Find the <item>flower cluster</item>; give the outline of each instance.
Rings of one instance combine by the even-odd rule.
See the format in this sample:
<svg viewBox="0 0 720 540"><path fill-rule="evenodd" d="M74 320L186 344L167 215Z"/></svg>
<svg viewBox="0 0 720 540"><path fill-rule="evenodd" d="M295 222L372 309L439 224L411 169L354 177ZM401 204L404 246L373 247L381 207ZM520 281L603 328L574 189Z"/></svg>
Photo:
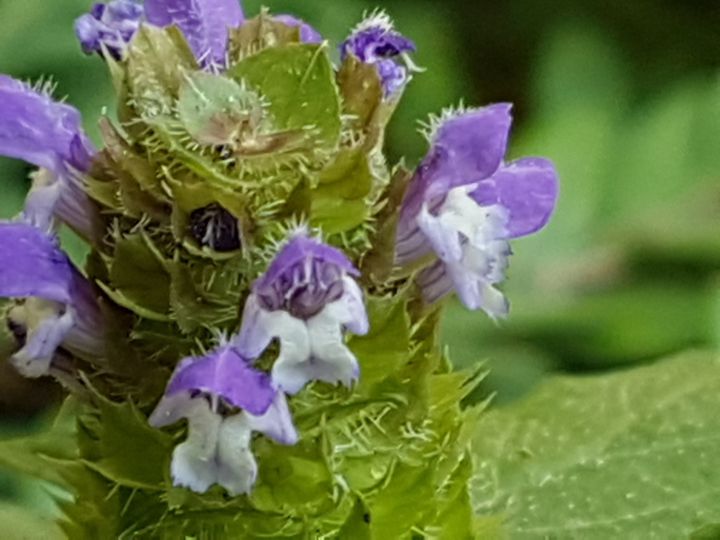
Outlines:
<svg viewBox="0 0 720 540"><path fill-rule="evenodd" d="M295 444L297 437L284 396L296 394L312 381L343 384L349 387L360 375L357 360L344 343L343 326L359 336L368 332L368 323L361 290L352 277L358 272L342 252L309 236L305 229L294 232L272 262L266 273L257 280L245 306L240 333L228 343L224 343L205 357L186 359L178 365L162 400L149 421L158 427L173 423L183 417L189 421L189 439L175 450L172 467L175 483L204 493L211 484L218 482L234 494L249 492L256 477L256 465L249 449L251 431L261 432L284 444ZM279 339L281 349L269 377L251 367L275 338Z"/></svg>
<svg viewBox="0 0 720 540"><path fill-rule="evenodd" d="M426 131L431 149L414 172L386 169L378 144L392 108L411 79L414 43L395 30L388 16L376 12L364 20L339 47L342 66L334 66L326 55L327 43L313 27L289 14L246 19L237 0L111 0L77 19L76 32L85 53L95 52L112 64L122 96L119 127L103 120L104 147L98 151L83 132L78 111L51 98L49 91L0 75L0 154L39 166L23 212L14 220L0 223L0 296L9 300L3 316L18 345L11 362L26 376L58 375L67 365L78 366L75 389L88 400L123 397L136 404L158 431L186 420L187 438L173 449L169 467L173 485L204 493L217 483L231 495L253 494L266 457L284 447L299 448L293 460L317 459L326 470L315 483L336 482L331 496L323 491L322 504L342 499L338 491L358 493L357 503L336 505L343 518L393 479L395 459L417 464L419 456L437 455L449 460L441 469L454 472L463 450L447 450L462 419L416 436L409 425L420 417L420 430L443 421L450 405L459 420L463 383L453 389L434 343L435 305L454 292L468 309L483 309L492 319L507 316L509 305L498 286L504 281L513 239L539 231L549 220L557 199L557 174L551 162L537 157L505 162L511 119L509 104L451 111L433 120ZM57 230L64 223L89 242L92 254L83 271L58 247ZM357 449L348 461L365 459L373 481L358 481L354 469L344 469L343 447ZM379 282L372 265L378 249L392 267L387 282ZM369 444L357 451L369 423L380 433L382 450ZM273 514L267 492L252 512ZM449 484L448 477L436 478L433 490ZM148 486L144 479L133 479L127 487ZM450 393L433 404L441 387ZM444 381L432 387L428 376ZM333 420L341 426L330 435Z"/></svg>

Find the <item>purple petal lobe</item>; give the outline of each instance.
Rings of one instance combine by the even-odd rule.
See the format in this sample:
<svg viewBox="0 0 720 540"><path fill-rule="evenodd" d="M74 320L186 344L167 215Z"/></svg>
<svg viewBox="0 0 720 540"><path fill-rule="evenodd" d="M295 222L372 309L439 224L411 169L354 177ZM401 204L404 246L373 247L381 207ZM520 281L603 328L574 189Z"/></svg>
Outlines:
<svg viewBox="0 0 720 540"><path fill-rule="evenodd" d="M247 415L247 420L249 425L252 430L262 433L281 444L288 445L292 445L296 444L299 438L298 434L292 421L292 417L289 409L285 394L281 392L277 392L276 396L270 408L262 416Z"/></svg>
<svg viewBox="0 0 720 540"><path fill-rule="evenodd" d="M24 84L3 75L0 79L0 154L8 157L25 160L39 167L47 168L59 176L67 175L67 166L83 171L88 169L94 149L82 130L80 116L77 110L70 106L53 101L46 93L35 90Z"/></svg>
<svg viewBox="0 0 720 540"><path fill-rule="evenodd" d="M319 44L324 41L321 34L311 26L302 20L288 14L282 14L273 17L275 20L289 26L300 28L300 36L302 42L312 44Z"/></svg>
<svg viewBox="0 0 720 540"><path fill-rule="evenodd" d="M203 357L186 359L178 367L165 393L169 397L187 391L204 393L222 398L232 405L255 415L263 415L271 405L275 396L275 392L267 375L254 369L231 346L223 346Z"/></svg>
<svg viewBox="0 0 720 540"><path fill-rule="evenodd" d="M502 167L489 180L481 182L476 190L471 195L481 206L499 204L506 208L509 214L507 228L509 237L514 238L534 233L543 227L548 221L555 208L558 192L558 182L557 173L552 163L548 160L540 158L525 158Z"/></svg>
<svg viewBox="0 0 720 540"><path fill-rule="evenodd" d="M0 286L0 297L11 298L35 297L66 304L70 304L73 285L73 270L67 257L59 248L54 240L34 227L21 223L0 223Z"/></svg>
<svg viewBox="0 0 720 540"><path fill-rule="evenodd" d="M142 5L132 0L114 0L106 4L96 4L92 7L90 12L78 18L75 23L75 32L83 50L87 54L103 52L103 46L114 58L118 59L122 57L127 46L137 31L144 14Z"/></svg>
<svg viewBox="0 0 720 540"><path fill-rule="evenodd" d="M152 24L162 27L176 25L181 29L197 58L205 65L213 64L224 65L228 41L228 29L238 27L244 19L239 0L146 0L145 9L147 20Z"/></svg>

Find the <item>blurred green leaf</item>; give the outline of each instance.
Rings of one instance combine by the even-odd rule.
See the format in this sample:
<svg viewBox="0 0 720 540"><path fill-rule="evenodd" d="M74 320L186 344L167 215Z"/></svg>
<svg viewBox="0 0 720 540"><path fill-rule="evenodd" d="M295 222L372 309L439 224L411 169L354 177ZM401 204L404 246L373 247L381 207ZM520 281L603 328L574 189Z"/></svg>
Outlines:
<svg viewBox="0 0 720 540"><path fill-rule="evenodd" d="M718 523L720 508L717 504L720 481L720 454L716 451L720 426L720 363L714 353L687 353L651 366L594 377L558 377L548 381L531 397L515 405L490 412L480 420L474 442L478 465L474 486L476 509L481 515L504 516L509 534L514 539L550 537L594 539L621 538L684 538L704 524Z"/></svg>
<svg viewBox="0 0 720 540"><path fill-rule="evenodd" d="M524 389L529 389L551 368L559 364L575 369L594 369L631 363L673 353L690 347L711 345L715 340L715 313L717 302L714 284L698 284L667 281L643 283L601 290L570 299L531 295L518 299L514 306L511 320L498 327L478 313L470 312L454 303L445 323L445 337L456 365L467 366L488 357L491 373L498 372L491 381L496 390L503 391L502 400L521 395Z"/></svg>
<svg viewBox="0 0 720 540"><path fill-rule="evenodd" d="M29 510L10 504L0 503L0 523L2 523L3 531L2 535L5 540L31 540L35 539L50 540L60 540L65 538L60 529L55 523L46 516L39 515Z"/></svg>

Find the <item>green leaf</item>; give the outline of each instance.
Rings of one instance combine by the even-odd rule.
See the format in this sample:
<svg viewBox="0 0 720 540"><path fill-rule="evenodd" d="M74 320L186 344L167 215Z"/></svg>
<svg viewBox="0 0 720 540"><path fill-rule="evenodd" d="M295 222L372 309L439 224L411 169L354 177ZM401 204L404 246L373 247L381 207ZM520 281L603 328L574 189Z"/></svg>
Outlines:
<svg viewBox="0 0 720 540"><path fill-rule="evenodd" d="M558 377L548 381L529 398L517 404L486 414L478 424L473 448L478 464L474 487L475 510L483 516L504 516L510 538L581 538L585 540L615 538L685 538L700 527L720 521L720 507L717 503L720 492L720 455L717 450L720 421L720 363L713 352L684 354L650 366L596 377Z"/></svg>
<svg viewBox="0 0 720 540"><path fill-rule="evenodd" d="M44 431L24 437L0 441L0 467L19 472L60 486L67 485L67 470L80 466L72 461L77 458L77 451L75 443L75 431L74 412L76 404L74 399L69 398L58 415L52 427Z"/></svg>
<svg viewBox="0 0 720 540"><path fill-rule="evenodd" d="M119 405L95 393L95 408L89 410L79 417L81 455L86 465L106 478L118 484L129 487L156 490L163 488L168 469L170 456L173 445L173 438L159 430L150 427L145 416L129 400Z"/></svg>
<svg viewBox="0 0 720 540"><path fill-rule="evenodd" d="M383 99L383 90L382 83L378 74L377 66L361 62L350 54L344 61L338 74L338 84L342 93L344 113L353 118L353 126L360 131L367 129L374 114L381 106Z"/></svg>
<svg viewBox="0 0 720 540"><path fill-rule="evenodd" d="M277 21L262 8L261 14L256 17L246 20L239 28L229 30L229 38L228 55L232 66L238 60L265 48L282 46L292 43L301 43L300 27L288 25Z"/></svg>
<svg viewBox="0 0 720 540"><path fill-rule="evenodd" d="M110 279L112 287L124 297L145 309L160 315L166 314L170 306L170 276L159 255L149 239L143 234L134 234L118 240L110 268Z"/></svg>
<svg viewBox="0 0 720 540"><path fill-rule="evenodd" d="M371 390L373 386L392 376L408 359L410 355L410 349L409 318L407 314L405 301L396 297L388 298L382 298L369 297L366 302L370 324L370 332L365 336L356 336L351 339L349 346L358 359L361 367L361 376L358 391L367 392Z"/></svg>
<svg viewBox="0 0 720 540"><path fill-rule="evenodd" d="M370 193L374 182L367 155L360 149L342 150L335 158L333 162L320 173L318 179L318 186L309 193L311 204L311 223L315 226L320 227L328 235L348 231L362 224L369 215L370 208L365 199Z"/></svg>
<svg viewBox="0 0 720 540"><path fill-rule="evenodd" d="M411 530L422 521L423 514L434 507L435 490L432 478L436 464L432 461L428 461L424 467L414 467L402 464L395 467L392 474L392 482L368 503L371 518L370 525L373 540L396 539L410 539Z"/></svg>
<svg viewBox="0 0 720 540"><path fill-rule="evenodd" d="M370 529L371 515L368 508L360 498L357 498L356 502L350 515L338 534L338 538L346 540L372 540Z"/></svg>
<svg viewBox="0 0 720 540"><path fill-rule="evenodd" d="M60 528L46 516L39 515L27 509L6 503L0 503L0 522L3 526L3 536L4 540L28 540L33 538L47 540L61 540L65 538Z"/></svg>
<svg viewBox="0 0 720 540"><path fill-rule="evenodd" d="M206 283L198 283L193 274L193 269L189 265L178 262L170 262L169 267L172 278L171 291L171 304L174 320L182 330L187 333L193 332L200 327L215 328L222 327L237 319L240 305L240 296L237 276L238 270L237 265L230 265L225 269L206 268L205 277ZM222 293L214 294L206 289L210 280L219 283ZM235 269L235 276L231 275Z"/></svg>
<svg viewBox="0 0 720 540"><path fill-rule="evenodd" d="M230 70L229 75L247 83L269 101L269 109L279 127L283 129L308 131L313 134L318 149L333 150L337 144L341 128L339 95L334 79L334 71L328 57L324 46L291 44L286 46L267 49L247 58Z"/></svg>
<svg viewBox="0 0 720 540"><path fill-rule="evenodd" d="M437 540L470 540L474 538L473 531L473 522L474 518L468 486L468 482L472 473L472 461L468 455L461 462L448 481L443 494L439 497L440 501L439 511L434 524L440 532Z"/></svg>
<svg viewBox="0 0 720 540"><path fill-rule="evenodd" d="M184 74L197 69L197 64L192 52L179 29L173 26L163 29L144 24L134 37L129 48L126 62L127 78L131 100L141 116L150 118L163 114L169 114L178 95Z"/></svg>

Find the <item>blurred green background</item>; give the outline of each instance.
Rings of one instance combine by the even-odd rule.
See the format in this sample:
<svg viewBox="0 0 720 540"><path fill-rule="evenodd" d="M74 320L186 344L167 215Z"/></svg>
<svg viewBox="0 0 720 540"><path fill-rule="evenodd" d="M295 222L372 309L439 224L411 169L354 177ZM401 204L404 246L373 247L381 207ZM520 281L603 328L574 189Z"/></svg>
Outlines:
<svg viewBox="0 0 720 540"><path fill-rule="evenodd" d="M501 406L526 393L546 375L556 371L589 372L617 369L692 347L715 346L720 336L720 87L718 67L720 60L720 4L714 0L509 0L502 2L387 0L380 5L394 17L400 30L417 41L416 62L427 69L413 81L393 122L387 151L394 160L404 155L413 166L427 149L416 122L462 99L468 106L512 100L516 119L511 148L512 156L543 155L554 159L561 174L561 200L553 222L539 236L517 241L506 288L513 305L511 320L495 325L480 313L468 313L454 304L445 320L445 338L454 362L461 367L485 360L491 372L476 397L495 394L494 406ZM72 33L72 21L91 5L88 0L0 0L0 71L25 79L51 78L58 83L57 93L82 110L88 131L96 137L96 120L106 106L112 112L113 98L102 61L82 55ZM245 1L246 14L256 14L262 2L276 12L292 12L307 19L336 45L375 3L362 0ZM31 429L43 419L43 408L59 394L49 383L30 384L0 369L0 414L5 435ZM12 217L20 208L29 170L23 163L0 158L0 217ZM36 502L39 487L8 478L0 481L0 497ZM75 256L82 256L69 238Z"/></svg>

